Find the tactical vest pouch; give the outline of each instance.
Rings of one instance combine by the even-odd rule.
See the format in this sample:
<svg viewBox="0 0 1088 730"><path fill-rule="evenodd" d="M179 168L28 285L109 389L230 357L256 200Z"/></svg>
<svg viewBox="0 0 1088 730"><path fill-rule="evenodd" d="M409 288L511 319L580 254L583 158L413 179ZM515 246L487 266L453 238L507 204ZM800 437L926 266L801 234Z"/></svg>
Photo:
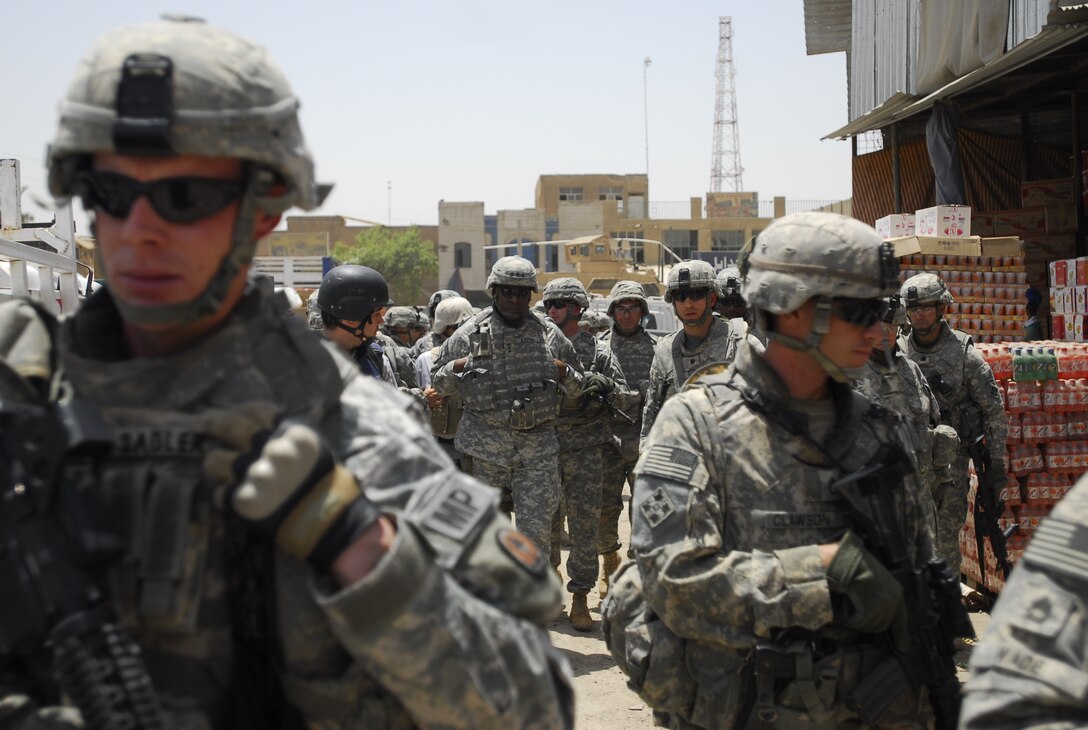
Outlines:
<svg viewBox="0 0 1088 730"><path fill-rule="evenodd" d="M456 435L457 427L464 412L463 399L458 393L444 398L440 406L430 409L430 417L432 429L435 435L442 438L451 439Z"/></svg>
<svg viewBox="0 0 1088 730"><path fill-rule="evenodd" d="M478 411L491 410L496 407L494 396L495 389L494 380L489 371L479 368L471 368L465 370L461 375L461 385L460 389L465 407Z"/></svg>
<svg viewBox="0 0 1088 730"><path fill-rule="evenodd" d="M670 631L644 600L640 573L635 562L628 562L616 573L602 609L602 628L605 642L616 664L628 677L628 686L656 711L673 713L690 719L696 700L698 686L689 671L685 659L686 642Z"/></svg>
<svg viewBox="0 0 1088 730"><path fill-rule="evenodd" d="M553 422L559 411L560 399L555 382L545 380L513 386L513 398L510 409L510 426L516 430L529 430L543 424Z"/></svg>

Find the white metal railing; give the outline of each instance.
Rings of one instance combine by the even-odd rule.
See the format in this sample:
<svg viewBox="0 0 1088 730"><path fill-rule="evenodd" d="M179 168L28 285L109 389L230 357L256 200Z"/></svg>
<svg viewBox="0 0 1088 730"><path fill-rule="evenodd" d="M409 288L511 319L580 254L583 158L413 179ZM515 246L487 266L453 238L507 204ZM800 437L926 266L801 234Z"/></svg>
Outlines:
<svg viewBox="0 0 1088 730"><path fill-rule="evenodd" d="M316 288L320 286L323 276L323 257L319 256L259 256L254 258L253 269L256 273L263 274L271 277L277 286L288 286L298 288Z"/></svg>

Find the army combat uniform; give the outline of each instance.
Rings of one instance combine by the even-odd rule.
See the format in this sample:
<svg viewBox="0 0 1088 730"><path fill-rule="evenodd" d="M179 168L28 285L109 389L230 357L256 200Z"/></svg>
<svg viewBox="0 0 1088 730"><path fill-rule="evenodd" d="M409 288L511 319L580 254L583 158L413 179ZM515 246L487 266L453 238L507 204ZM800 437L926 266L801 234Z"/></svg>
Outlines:
<svg viewBox="0 0 1088 730"><path fill-rule="evenodd" d="M669 396L680 391L689 377L702 367L712 363L732 363L739 343L748 339L746 329L742 332L737 331L730 322L714 317L705 339L689 347L687 337L683 329L663 337L657 342L650 370L645 406L642 414L641 439L645 439L654 423L663 404ZM750 342L759 345L752 337Z"/></svg>
<svg viewBox="0 0 1088 730"><path fill-rule="evenodd" d="M969 464L968 443L981 432L985 437L985 448L989 454L990 468L1004 475L1007 423L1002 401L991 368L973 346L970 335L951 329L945 321L940 321L940 338L931 346L922 347L913 336L900 337L898 349L918 365L928 381L940 407L942 423L954 428L960 439L960 446L951 467L951 480L934 494L937 516L937 543L939 554L954 572L960 572L959 533L966 519L969 484Z"/></svg>
<svg viewBox="0 0 1088 730"><path fill-rule="evenodd" d="M270 279L252 280L243 300L219 329L192 347L172 355L149 358L130 357L121 338L121 320L107 289L96 293L63 325L55 347L73 397L98 406L112 430L113 447L101 470L101 494L124 543L124 555L109 571L108 587L121 620L136 641L166 715L166 728L192 730L237 726L231 705L244 693L231 681L246 627L262 623L274 640L262 659L279 680L285 701L300 718L276 717L277 727L366 728L453 727L570 727L569 669L538 626L560 610L560 593L543 555L534 560L494 507L494 491L458 473L422 425L407 412L405 398L383 383L366 376L332 344L312 335L302 322L284 316L286 300L273 294ZM219 443L204 431L210 415L255 401L281 405L282 415L316 428L373 501L396 518L397 532L392 547L367 578L343 588L267 541L250 541L203 476L202 457ZM19 328L28 326L27 304L0 304L0 328L6 333L4 359L19 351ZM25 698L9 697L0 707L31 712ZM19 727L18 718L0 712L0 727ZM240 598L261 608L238 614ZM263 576L267 588L255 597L250 590ZM250 706L274 699L251 697Z"/></svg>
<svg viewBox="0 0 1088 730"><path fill-rule="evenodd" d="M637 460L643 407L646 403L651 365L657 338L639 326L633 334L626 336L619 333L614 326L599 337L609 347L619 363L630 390L637 392L638 400L633 409L627 412L636 422L631 423L613 414L608 417L613 439L603 448L602 469L602 490L600 524L598 536L598 552L603 555L621 549L617 525L623 508L622 492L629 473Z"/></svg>
<svg viewBox="0 0 1088 730"><path fill-rule="evenodd" d="M560 560L560 539L564 514L570 527L571 546L567 562L568 590L573 593L586 593L593 588L598 576L597 540L600 518L602 483L602 451L611 443L611 432L607 426L609 410L606 405L590 397L579 396L564 398L556 424L559 447L559 465L562 488L561 510L556 513L552 521L551 544L551 565L558 567ZM570 340L584 373L596 372L615 381L615 390L603 396L616 407L626 411L637 401L637 394L630 392L618 361L608 346L582 329Z"/></svg>
<svg viewBox="0 0 1088 730"><path fill-rule="evenodd" d="M852 523L848 504L830 484L869 465L883 444L904 444L897 420L846 385L831 383L830 401L793 401L780 378L746 342L728 373L705 376L664 405L635 468L632 545L638 570L629 565L616 577L605 608L606 641L630 673L631 683L654 708L656 723L676 728L795 727L864 727L845 699L887 655L872 638L838 625L818 544L836 541ZM933 553L913 475L898 483L890 482L907 554L921 567ZM896 727L927 727L928 711L919 691L908 690L897 697L891 711ZM757 646L784 658L772 672L754 669L753 653ZM639 609L632 583L640 574L646 611Z"/></svg>
<svg viewBox="0 0 1088 730"><path fill-rule="evenodd" d="M1088 607L1085 603L1088 588L1088 480L1083 476L1038 528L995 605L989 625L972 654L960 725L967 730L1010 730L1022 728L1083 728L1088 720Z"/></svg>
<svg viewBox="0 0 1088 730"><path fill-rule="evenodd" d="M471 457L471 472L477 479L511 494L518 528L535 541L546 556L550 553L551 518L559 505L561 492L557 454L559 447L554 424L564 392L573 398L582 392L577 355L569 341L551 321L531 311L518 327L509 325L490 307L463 325L445 342L432 371L432 386L441 396L461 395L464 409L455 437L455 446L462 456ZM463 357L470 358L462 373L454 373L454 362ZM568 364L565 375L559 381L555 358Z"/></svg>

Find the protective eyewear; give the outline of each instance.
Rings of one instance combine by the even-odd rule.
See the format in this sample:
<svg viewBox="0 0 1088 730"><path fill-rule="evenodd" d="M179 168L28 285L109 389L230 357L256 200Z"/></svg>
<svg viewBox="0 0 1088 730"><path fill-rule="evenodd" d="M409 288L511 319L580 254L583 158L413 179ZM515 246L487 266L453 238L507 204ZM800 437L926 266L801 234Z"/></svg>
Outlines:
<svg viewBox="0 0 1088 730"><path fill-rule="evenodd" d="M684 302L689 300L697 300L704 299L708 293L708 289L683 289L675 291L670 295L674 302Z"/></svg>
<svg viewBox="0 0 1088 730"><path fill-rule="evenodd" d="M905 308L908 315L920 313L924 311L936 309L937 304L933 303L926 304L922 304L910 305Z"/></svg>
<svg viewBox="0 0 1088 730"><path fill-rule="evenodd" d="M527 287L520 287L500 286L498 289L499 294L505 298L510 299L529 299L531 295L531 290Z"/></svg>
<svg viewBox="0 0 1088 730"><path fill-rule="evenodd" d="M627 315L636 313L641 314L642 312L642 306L635 304L637 305L619 305L614 308L614 313L617 314Z"/></svg>
<svg viewBox="0 0 1088 730"><path fill-rule="evenodd" d="M561 309L566 308L569 302L566 300L545 300L543 303L545 310L557 309Z"/></svg>
<svg viewBox="0 0 1088 730"><path fill-rule="evenodd" d="M118 173L103 171L92 171L81 175L82 193L87 205L116 218L126 218L138 198L145 197L158 216L171 223L189 223L214 215L239 198L246 187L242 181L195 177L171 177L142 182Z"/></svg>
<svg viewBox="0 0 1088 730"><path fill-rule="evenodd" d="M867 328L881 321L886 305L881 299L863 299L842 298L834 300L833 312L842 320L857 327Z"/></svg>

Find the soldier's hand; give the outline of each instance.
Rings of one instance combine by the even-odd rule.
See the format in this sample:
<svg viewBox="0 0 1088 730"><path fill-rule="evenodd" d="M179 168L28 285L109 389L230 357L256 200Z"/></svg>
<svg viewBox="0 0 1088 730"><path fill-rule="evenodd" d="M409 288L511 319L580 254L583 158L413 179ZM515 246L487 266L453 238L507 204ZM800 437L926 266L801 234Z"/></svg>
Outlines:
<svg viewBox="0 0 1088 730"><path fill-rule="evenodd" d="M591 396L599 394L606 394L612 392L616 385L614 380L600 373L594 372L588 372L584 374L582 394Z"/></svg>
<svg viewBox="0 0 1088 730"><path fill-rule="evenodd" d="M887 629L896 622L897 642L903 637L897 636L906 629L906 614L902 588L893 575L865 548L862 540L853 531L847 530L827 568L827 578L831 592L845 595L849 603L844 616L836 622L846 628L867 634L878 633Z"/></svg>
<svg viewBox="0 0 1088 730"><path fill-rule="evenodd" d="M216 484L225 485L225 500L232 510L258 533L273 539L284 550L308 562L318 571L327 572L339 555L380 518L380 509L364 495L353 475L338 463L320 435L309 426L289 422L282 424L266 438L271 421L266 413L249 407L206 415L205 430L228 447L209 452L204 461L205 472Z"/></svg>
<svg viewBox="0 0 1088 730"><path fill-rule="evenodd" d="M428 406L433 410L441 406L445 396L438 394L433 387L428 386L423 392L425 398Z"/></svg>
<svg viewBox="0 0 1088 730"><path fill-rule="evenodd" d="M558 377L561 379L565 377L568 373L570 368L565 362L559 359L552 359L557 369L558 373Z"/></svg>
<svg viewBox="0 0 1088 730"><path fill-rule="evenodd" d="M467 366L469 362L469 357L462 357L454 361L453 368L453 373L462 373Z"/></svg>

